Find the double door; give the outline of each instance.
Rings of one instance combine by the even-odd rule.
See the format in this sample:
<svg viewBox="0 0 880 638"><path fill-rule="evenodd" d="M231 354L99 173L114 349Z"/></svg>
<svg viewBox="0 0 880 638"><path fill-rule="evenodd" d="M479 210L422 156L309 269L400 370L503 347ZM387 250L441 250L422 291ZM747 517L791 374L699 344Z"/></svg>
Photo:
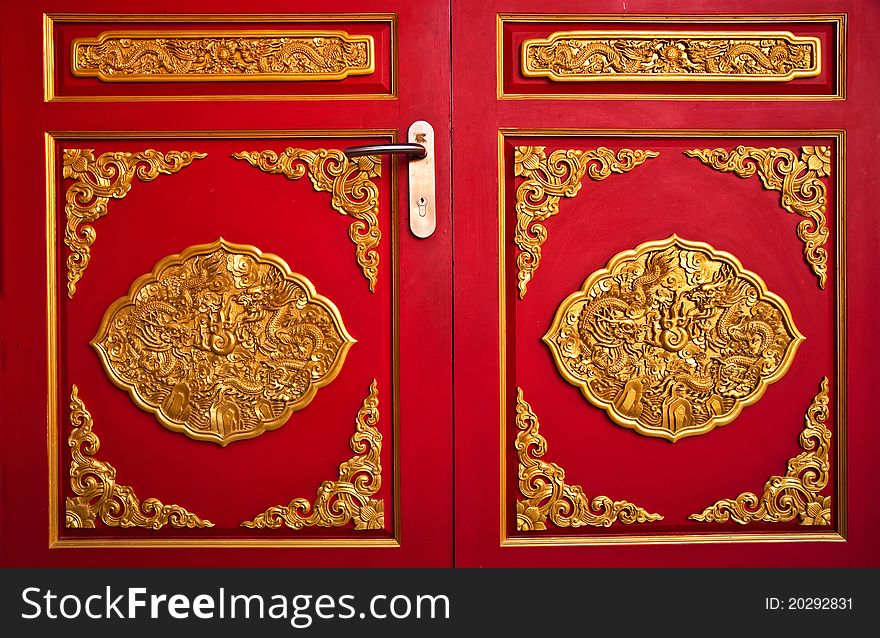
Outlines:
<svg viewBox="0 0 880 638"><path fill-rule="evenodd" d="M874 565L871 456L878 443L865 397L874 347L868 321L847 321L848 306L868 318L876 304L868 289L873 223L867 214L872 116L866 29L877 10L849 1L826 7L780 6L769 16L752 7L707 3L696 16L674 3L655 2L626 14L612 2L585 9L577 3L334 2L313 10L270 2L216 8L191 0L150 6L148 15L98 1L7 9L3 41L4 474L2 515L6 564L65 565L509 566L520 565Z"/></svg>

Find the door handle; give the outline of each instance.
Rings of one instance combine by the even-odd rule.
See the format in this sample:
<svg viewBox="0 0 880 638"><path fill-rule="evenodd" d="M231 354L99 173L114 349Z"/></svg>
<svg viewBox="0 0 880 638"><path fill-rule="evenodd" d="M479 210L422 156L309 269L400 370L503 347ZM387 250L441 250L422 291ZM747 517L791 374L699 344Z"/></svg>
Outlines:
<svg viewBox="0 0 880 638"><path fill-rule="evenodd" d="M432 126L423 120L412 123L408 131L408 143L360 146L348 148L344 151L347 157L382 154L397 154L409 156L409 218L411 231L416 237L426 238L432 235L436 227L435 171L434 156L434 132Z"/></svg>

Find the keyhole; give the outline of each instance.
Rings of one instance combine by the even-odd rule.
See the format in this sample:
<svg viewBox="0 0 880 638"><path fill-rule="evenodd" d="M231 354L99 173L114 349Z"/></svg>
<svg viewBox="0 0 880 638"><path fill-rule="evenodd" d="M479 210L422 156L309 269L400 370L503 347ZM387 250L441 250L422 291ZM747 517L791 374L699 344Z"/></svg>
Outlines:
<svg viewBox="0 0 880 638"><path fill-rule="evenodd" d="M422 196L417 200L417 204L419 209L418 213L420 217L425 217L427 213L426 206L427 208L427 203L426 198Z"/></svg>

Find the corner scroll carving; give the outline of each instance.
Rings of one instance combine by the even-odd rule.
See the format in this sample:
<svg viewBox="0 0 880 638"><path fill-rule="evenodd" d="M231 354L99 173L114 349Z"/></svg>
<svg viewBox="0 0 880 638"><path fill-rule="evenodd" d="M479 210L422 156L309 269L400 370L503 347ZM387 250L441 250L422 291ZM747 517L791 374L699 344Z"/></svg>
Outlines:
<svg viewBox="0 0 880 638"><path fill-rule="evenodd" d="M309 150L289 147L279 154L272 150L236 152L232 156L237 159L243 159L260 170L270 174L280 174L292 180L298 180L307 173L316 191L331 193L331 207L343 215L354 218L349 228L349 236L356 248L356 260L369 284L370 291L374 293L378 275L379 255L377 250L381 237L378 218L379 209L377 185L371 179L381 176L381 159L377 156L364 156L350 159L339 149L317 149Z"/></svg>
<svg viewBox="0 0 880 638"><path fill-rule="evenodd" d="M722 172L731 172L742 178L749 178L757 173L766 189L781 192L780 204L782 208L803 218L797 225L797 235L804 244L804 256L807 263L818 278L820 288L824 289L827 278L827 251L824 247L828 240L829 232L826 224L827 188L822 179L831 176L831 148L827 146L803 146L799 157L795 152L785 148L737 146L732 152L721 148L711 149L697 149L685 151L685 155L697 158L709 167Z"/></svg>
<svg viewBox="0 0 880 638"><path fill-rule="evenodd" d="M93 433L93 418L78 395L78 387L74 385L71 393L70 414L71 432L68 439L72 459L70 468L71 488L75 496L67 498L65 504L65 527L70 528L95 528L97 520L110 527L159 529L167 525L176 528L204 528L213 527L213 523L199 517L180 506L172 504L166 505L155 498L139 499L131 487L116 482L116 469L110 464L95 458L100 446L99 438Z"/></svg>
<svg viewBox="0 0 880 638"><path fill-rule="evenodd" d="M547 441L539 432L539 422L529 403L524 400L522 388L517 388L516 423L520 431L517 435L515 445L518 457L518 469L519 489L523 499L516 501L517 531L538 531L547 529L547 519L559 527L579 527L584 526L607 527L616 522L627 524L652 522L662 520L663 516L651 513L625 500L615 501L606 496L596 496L591 501L581 486L565 484L565 471L556 464L541 460L547 450Z"/></svg>
<svg viewBox="0 0 880 638"><path fill-rule="evenodd" d="M68 298L72 298L76 291L77 283L81 278L90 261L90 249L96 238L96 233L92 224L98 219L106 215L109 199L123 199L128 193L135 177L146 182L152 181L162 174L173 174L187 166L194 160L206 157L206 153L182 151L170 151L165 153L152 149L134 153L122 152L108 152L95 157L93 149L65 149L63 155L63 177L75 180L66 191L66 225L64 242L71 252L67 259Z"/></svg>
<svg viewBox="0 0 880 638"><path fill-rule="evenodd" d="M601 181L615 173L621 174L630 171L652 157L660 155L655 151L623 149L615 152L605 147L589 150L556 150L547 155L544 146L517 146L515 150L514 175L526 179L518 187L516 193L516 226L514 232L514 242L521 252L517 256L519 298L524 298L528 285L540 263L542 246L547 237L547 230L543 222L559 213L559 201L561 197L573 198L579 193L585 172L592 180Z"/></svg>
<svg viewBox="0 0 880 638"><path fill-rule="evenodd" d="M827 376L821 380L819 393L815 396L805 415L804 428L799 437L800 446L804 451L788 461L786 474L782 476L772 476L765 484L761 496L746 491L733 499L723 499L706 508L700 513L689 516L690 520L718 523L732 521L742 525L754 522L789 522L799 517L801 525L831 525L831 496L820 494L829 482L830 468L829 451L832 434L825 424L829 417L829 382Z"/></svg>
<svg viewBox="0 0 880 638"><path fill-rule="evenodd" d="M342 527L352 523L355 530L384 529L384 500L373 498L381 486L381 461L382 437L377 428L379 419L377 382L374 378L370 386L369 393L357 415L355 422L356 431L350 441L350 446L355 455L340 465L337 481L324 481L318 488L313 503L304 498L297 498L284 505L272 506L251 520L242 522L241 526L246 528L275 529L285 526L294 530L299 530L309 527Z"/></svg>

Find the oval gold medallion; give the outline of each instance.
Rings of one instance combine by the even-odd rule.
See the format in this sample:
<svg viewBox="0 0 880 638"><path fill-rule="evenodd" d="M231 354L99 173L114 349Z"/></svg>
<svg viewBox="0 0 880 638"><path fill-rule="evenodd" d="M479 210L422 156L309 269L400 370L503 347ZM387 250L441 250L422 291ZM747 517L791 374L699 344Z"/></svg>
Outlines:
<svg viewBox="0 0 880 638"><path fill-rule="evenodd" d="M291 270L282 259L251 246L231 244L221 239L211 244L194 246L158 262L151 273L136 279L127 296L118 299L107 310L92 344L112 382L128 392L138 406L154 414L165 427L199 440L213 441L223 446L235 440L252 438L283 425L294 411L304 408L313 398L318 389L330 383L341 370L347 351L355 341L347 332L338 309L329 299L317 294L309 279Z"/></svg>
<svg viewBox="0 0 880 638"><path fill-rule="evenodd" d="M605 268L590 275L580 290L566 298L558 309L549 332L544 337L562 377L580 389L589 402L605 410L614 422L642 434L672 441L704 433L735 420L743 408L758 401L769 384L781 378L789 368L802 337L784 300L768 290L759 276L743 268L737 258L703 243L686 241L674 235L666 240L648 242L614 256Z"/></svg>

